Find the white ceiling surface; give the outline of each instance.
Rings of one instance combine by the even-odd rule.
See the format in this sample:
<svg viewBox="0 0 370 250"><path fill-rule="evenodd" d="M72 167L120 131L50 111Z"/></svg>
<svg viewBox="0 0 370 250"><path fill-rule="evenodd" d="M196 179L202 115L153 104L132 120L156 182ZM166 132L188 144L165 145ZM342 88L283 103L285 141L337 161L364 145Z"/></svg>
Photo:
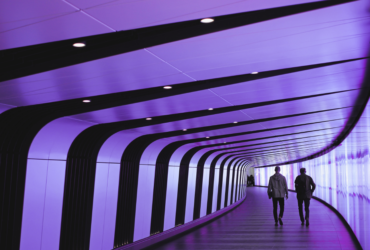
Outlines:
<svg viewBox="0 0 370 250"><path fill-rule="evenodd" d="M87 0L68 0L43 0L21 1L2 0L0 4L0 33L2 37L0 44L0 49L6 49L73 38L98 34L175 22L213 16L229 14L244 11L249 11L287 5L302 3L311 1L287 0L279 0L266 2L262 1L234 0L225 1L221 0L150 0L108 0L103 1ZM28 39L23 39L25 34L29 34Z"/></svg>

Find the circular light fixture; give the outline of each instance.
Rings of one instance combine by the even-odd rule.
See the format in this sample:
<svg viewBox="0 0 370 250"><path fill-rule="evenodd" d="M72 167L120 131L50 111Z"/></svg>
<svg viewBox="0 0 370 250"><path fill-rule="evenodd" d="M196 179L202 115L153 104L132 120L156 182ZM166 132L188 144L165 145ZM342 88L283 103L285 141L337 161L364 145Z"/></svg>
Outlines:
<svg viewBox="0 0 370 250"><path fill-rule="evenodd" d="M183 131L187 131L187 129L183 129Z"/></svg>
<svg viewBox="0 0 370 250"><path fill-rule="evenodd" d="M209 108L208 110L213 110L213 108Z"/></svg>
<svg viewBox="0 0 370 250"><path fill-rule="evenodd" d="M207 137L205 138L209 138L211 137Z"/></svg>
<svg viewBox="0 0 370 250"><path fill-rule="evenodd" d="M152 118L146 118L146 120L152 120Z"/></svg>
<svg viewBox="0 0 370 250"><path fill-rule="evenodd" d="M223 142L226 143L228 142Z"/></svg>
<svg viewBox="0 0 370 250"><path fill-rule="evenodd" d="M83 100L82 102L86 103L90 103L92 101L90 100Z"/></svg>
<svg viewBox="0 0 370 250"><path fill-rule="evenodd" d="M172 86L165 86L162 88L167 89L172 89Z"/></svg>
<svg viewBox="0 0 370 250"><path fill-rule="evenodd" d="M79 42L78 43L74 43L73 46L75 47L82 48L80 47L84 47L87 45L85 43Z"/></svg>
<svg viewBox="0 0 370 250"><path fill-rule="evenodd" d="M250 74L258 74L260 72L253 72Z"/></svg>
<svg viewBox="0 0 370 250"><path fill-rule="evenodd" d="M236 123L235 124L239 122L235 121L232 123Z"/></svg>
<svg viewBox="0 0 370 250"><path fill-rule="evenodd" d="M214 19L212 18L203 18L205 19L201 19L201 23L210 23L214 22Z"/></svg>

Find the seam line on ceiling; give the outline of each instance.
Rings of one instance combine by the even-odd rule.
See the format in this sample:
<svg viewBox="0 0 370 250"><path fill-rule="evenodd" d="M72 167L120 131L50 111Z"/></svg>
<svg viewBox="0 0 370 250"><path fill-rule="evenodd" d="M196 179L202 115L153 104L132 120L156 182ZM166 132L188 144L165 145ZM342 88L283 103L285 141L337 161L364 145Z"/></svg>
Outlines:
<svg viewBox="0 0 370 250"><path fill-rule="evenodd" d="M148 48L144 48L144 50L161 61L168 65L177 71L194 81L198 81L196 79L187 74L171 64L155 54L147 49Z"/></svg>
<svg viewBox="0 0 370 250"><path fill-rule="evenodd" d="M164 63L171 67L185 76L189 78L194 81L198 81L197 80L179 69L165 60L160 57L146 48L144 48L145 51L153 56ZM220 96L210 89L207 90L209 91L219 98L226 102L227 103L232 106L236 106L235 105L231 103L222 97ZM239 110L242 114L253 120L255 120L256 119L252 117L246 113L242 110ZM270 133L273 135L277 135L275 133L269 132ZM259 125L263 128L265 128L265 126L261 125Z"/></svg>
<svg viewBox="0 0 370 250"><path fill-rule="evenodd" d="M8 106L14 108L19 106L17 106L3 103L0 103L0 105Z"/></svg>
<svg viewBox="0 0 370 250"><path fill-rule="evenodd" d="M101 24L107 28L115 32L116 32L118 31L114 29L101 21L94 17L89 14L83 10L79 8L71 3L65 0L61 0L65 3L71 6L71 7L84 14L95 21Z"/></svg>
<svg viewBox="0 0 370 250"><path fill-rule="evenodd" d="M148 48L144 48L144 50L161 61L168 65L177 71L194 81L198 81L197 80L179 69L168 62L155 54L147 49ZM206 89L209 91L219 98L226 102L227 103L232 106L236 106L235 105L231 103L222 97L220 96L210 89ZM246 115L251 119L253 120L255 119L246 114L242 111L239 111Z"/></svg>

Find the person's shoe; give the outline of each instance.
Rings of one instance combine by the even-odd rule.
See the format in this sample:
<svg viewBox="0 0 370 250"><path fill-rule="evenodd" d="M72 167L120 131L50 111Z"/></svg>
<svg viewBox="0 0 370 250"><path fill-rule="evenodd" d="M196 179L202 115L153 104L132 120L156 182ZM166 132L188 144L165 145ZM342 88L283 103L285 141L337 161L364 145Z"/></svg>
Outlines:
<svg viewBox="0 0 370 250"><path fill-rule="evenodd" d="M276 226L278 226L278 222L276 220L275 225Z"/></svg>
<svg viewBox="0 0 370 250"><path fill-rule="evenodd" d="M309 221L310 220L306 219L306 226L309 226Z"/></svg>
<svg viewBox="0 0 370 250"><path fill-rule="evenodd" d="M282 218L279 218L279 221L280 225L284 225L283 224Z"/></svg>
<svg viewBox="0 0 370 250"><path fill-rule="evenodd" d="M301 221L301 225L303 226L304 225L304 221Z"/></svg>

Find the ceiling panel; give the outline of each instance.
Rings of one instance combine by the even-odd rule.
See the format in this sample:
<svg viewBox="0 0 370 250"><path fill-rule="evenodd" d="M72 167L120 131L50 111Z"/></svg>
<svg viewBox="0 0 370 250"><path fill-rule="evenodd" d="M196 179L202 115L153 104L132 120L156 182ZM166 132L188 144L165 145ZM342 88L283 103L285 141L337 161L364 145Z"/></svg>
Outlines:
<svg viewBox="0 0 370 250"><path fill-rule="evenodd" d="M254 1L232 0L227 1L221 0L214 0L210 1L204 0L179 0L175 1L167 0L127 0L109 1L95 0L91 1L83 0L67 0L111 27L117 30L124 30L163 24L214 16L236 13L283 6L309 2L308 0L297 0Z"/></svg>

